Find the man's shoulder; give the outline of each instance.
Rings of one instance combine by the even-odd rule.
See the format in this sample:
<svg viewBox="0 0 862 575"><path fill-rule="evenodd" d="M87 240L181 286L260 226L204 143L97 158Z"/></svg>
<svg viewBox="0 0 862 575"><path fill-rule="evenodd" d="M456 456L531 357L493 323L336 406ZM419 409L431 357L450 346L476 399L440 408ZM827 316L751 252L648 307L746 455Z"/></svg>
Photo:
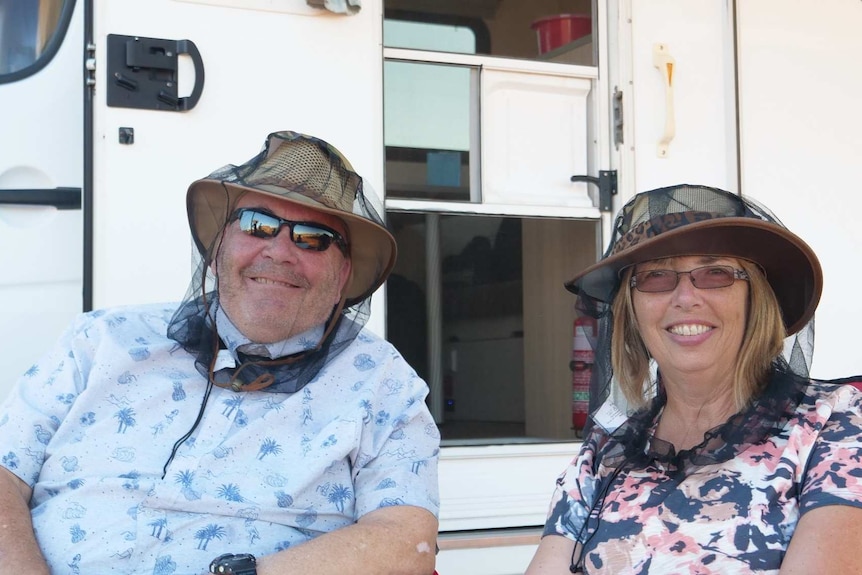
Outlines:
<svg viewBox="0 0 862 575"><path fill-rule="evenodd" d="M370 330L366 327L364 327L357 333L356 341L362 344L374 344L383 343L388 344L388 342L382 337Z"/></svg>
<svg viewBox="0 0 862 575"><path fill-rule="evenodd" d="M347 349L353 353L369 353L373 355L390 356L398 354L394 346L384 338L366 328L362 328L359 332L354 340Z"/></svg>
<svg viewBox="0 0 862 575"><path fill-rule="evenodd" d="M396 349L394 345L382 337L366 329L362 329L349 346L342 351L332 363L330 368L337 369L355 370L366 375L374 373L388 372L389 376L394 376L398 374L406 380L416 378L415 371Z"/></svg>
<svg viewBox="0 0 862 575"><path fill-rule="evenodd" d="M73 324L76 331L88 330L101 325L110 329L117 328L126 328L143 322L153 327L160 324L167 325L178 307L179 303L173 302L171 303L157 303L124 305L102 308L82 313L76 318Z"/></svg>

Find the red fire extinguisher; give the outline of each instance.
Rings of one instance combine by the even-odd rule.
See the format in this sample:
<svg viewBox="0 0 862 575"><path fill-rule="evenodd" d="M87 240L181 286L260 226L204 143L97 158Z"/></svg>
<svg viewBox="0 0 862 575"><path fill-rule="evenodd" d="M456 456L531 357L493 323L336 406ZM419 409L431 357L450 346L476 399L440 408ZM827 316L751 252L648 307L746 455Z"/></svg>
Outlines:
<svg viewBox="0 0 862 575"><path fill-rule="evenodd" d="M589 408L590 383L594 361L594 351L590 342L595 340L597 325L596 319L586 316L581 316L574 321L574 337L570 367L572 371L572 424L576 432L581 432L586 425Z"/></svg>

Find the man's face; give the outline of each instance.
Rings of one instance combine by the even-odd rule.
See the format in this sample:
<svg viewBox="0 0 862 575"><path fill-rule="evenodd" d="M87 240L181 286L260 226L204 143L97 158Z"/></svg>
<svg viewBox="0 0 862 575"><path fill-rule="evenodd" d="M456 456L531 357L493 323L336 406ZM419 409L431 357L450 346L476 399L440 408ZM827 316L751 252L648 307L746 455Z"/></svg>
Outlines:
<svg viewBox="0 0 862 575"><path fill-rule="evenodd" d="M303 249L294 244L286 225L275 238L258 238L242 232L238 221L233 221L225 228L224 237L215 260L215 272L218 279L220 304L229 318L246 337L256 343L272 343L286 339L325 322L340 299L344 287L350 275L351 262L334 243L324 252ZM248 193L238 201L236 208L256 208L288 220L320 223L334 229L347 238L345 224L337 217L261 194Z"/></svg>

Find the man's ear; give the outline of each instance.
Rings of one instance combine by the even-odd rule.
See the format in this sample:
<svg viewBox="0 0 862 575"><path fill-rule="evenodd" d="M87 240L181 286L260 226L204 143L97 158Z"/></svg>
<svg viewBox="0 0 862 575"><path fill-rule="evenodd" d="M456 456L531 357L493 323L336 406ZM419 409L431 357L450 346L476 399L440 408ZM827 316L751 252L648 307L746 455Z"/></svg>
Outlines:
<svg viewBox="0 0 862 575"><path fill-rule="evenodd" d="M344 256L339 275L339 281L340 283L338 292L336 295L336 299L334 303L337 304L342 299L344 292L346 286L352 278L352 263L350 258Z"/></svg>
<svg viewBox="0 0 862 575"><path fill-rule="evenodd" d="M226 233L226 228L228 224L227 222L224 227L220 230L215 239L211 248L211 252L209 255L210 260L208 266L211 273L217 278L217 272L219 256Z"/></svg>

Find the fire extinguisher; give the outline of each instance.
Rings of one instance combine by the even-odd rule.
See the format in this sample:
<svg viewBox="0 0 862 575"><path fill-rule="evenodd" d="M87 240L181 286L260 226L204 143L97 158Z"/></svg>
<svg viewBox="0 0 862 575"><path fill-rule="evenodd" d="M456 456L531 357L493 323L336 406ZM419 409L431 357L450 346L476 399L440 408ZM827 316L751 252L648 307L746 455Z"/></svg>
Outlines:
<svg viewBox="0 0 862 575"><path fill-rule="evenodd" d="M591 343L596 335L597 324L595 319L587 316L581 316L574 321L574 337L570 367L572 371L572 420L573 428L580 434L586 425L589 408L590 383L594 361L594 352Z"/></svg>

